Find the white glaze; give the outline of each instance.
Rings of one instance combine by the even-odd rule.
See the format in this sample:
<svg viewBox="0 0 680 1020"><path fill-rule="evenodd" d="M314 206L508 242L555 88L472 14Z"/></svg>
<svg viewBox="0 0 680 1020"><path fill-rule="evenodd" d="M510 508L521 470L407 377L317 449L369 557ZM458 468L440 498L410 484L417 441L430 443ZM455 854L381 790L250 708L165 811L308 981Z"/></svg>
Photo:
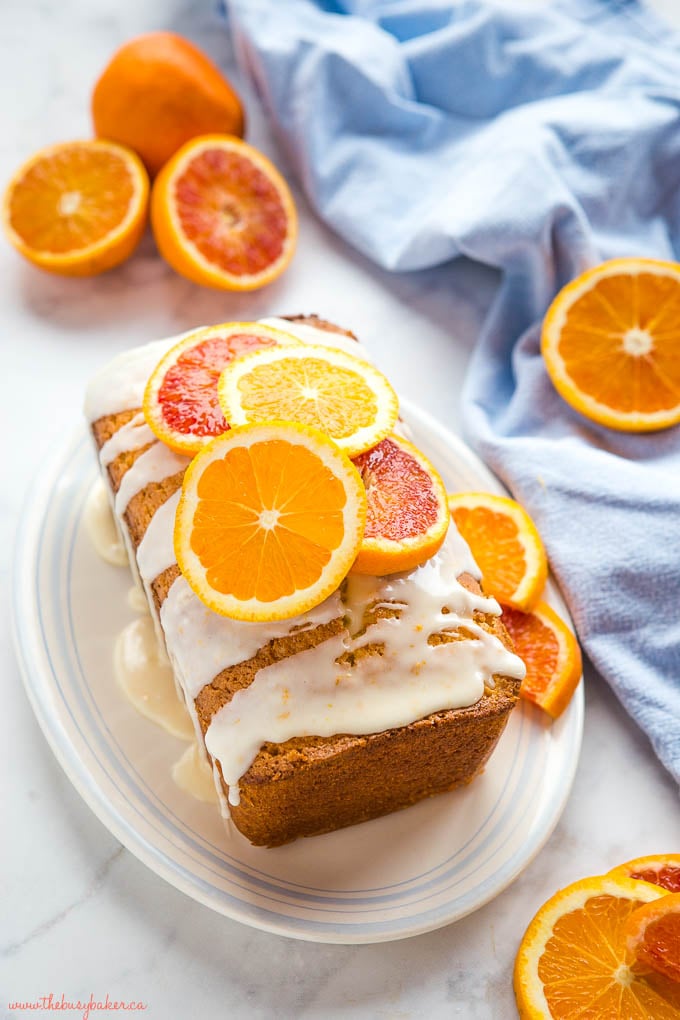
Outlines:
<svg viewBox="0 0 680 1020"><path fill-rule="evenodd" d="M124 566L128 562L128 558L125 542L111 510L110 499L103 479L98 478L92 486L86 502L84 514L85 524L89 535L98 554L108 563L118 566Z"/></svg>
<svg viewBox="0 0 680 1020"><path fill-rule="evenodd" d="M178 490L169 497L156 512L150 522L137 550L137 561L141 577L146 584L150 584L154 580L165 570L176 563L173 540L175 516L182 490Z"/></svg>
<svg viewBox="0 0 680 1020"><path fill-rule="evenodd" d="M137 584L135 584L128 590L127 600L128 606L134 611L138 613L149 613L148 599L145 589Z"/></svg>
<svg viewBox="0 0 680 1020"><path fill-rule="evenodd" d="M101 467L106 467L122 453L139 449L156 441L156 437L146 423L143 414L140 412L111 436L100 449L99 456Z"/></svg>
<svg viewBox="0 0 680 1020"><path fill-rule="evenodd" d="M218 804L218 799L213 772L204 755L201 746L194 740L185 750L172 768L172 777L175 783L182 789L198 800L207 803Z"/></svg>
<svg viewBox="0 0 680 1020"><path fill-rule="evenodd" d="M184 578L180 576L173 583L161 607L160 615L170 654L181 679L182 686L188 698L192 699L225 668L250 659L264 645L275 638L284 636L296 629L308 629L343 616L344 610L338 592L334 593L320 605L301 615L287 620L258 623L238 621L218 615L206 607L193 592Z"/></svg>
<svg viewBox="0 0 680 1020"><path fill-rule="evenodd" d="M191 459L176 453L161 442L157 441L140 456L122 478L121 483L115 498L115 510L118 517L122 517L131 499L151 482L160 482L186 469Z"/></svg>
<svg viewBox="0 0 680 1020"><path fill-rule="evenodd" d="M126 410L137 409L142 406L144 390L148 379L163 354L192 331L124 351L100 369L88 385L85 398L84 411L87 420L92 423L104 416Z"/></svg>
<svg viewBox="0 0 680 1020"><path fill-rule="evenodd" d="M383 578L349 575L345 597L348 631L322 644L260 670L251 684L238 692L214 715L205 737L209 753L220 762L232 805L239 802L238 783L265 742L282 743L295 736L375 733L406 725L437 711L472 705L483 696L485 684L492 687L494 673L523 679L525 668L520 659L508 651L501 642L474 622L474 611L500 615L497 601L469 592L456 580L469 566L469 552L452 525L449 538L438 553L412 572ZM398 606L399 618L382 618L361 634L366 606ZM339 666L336 658L370 644L384 645L383 654L362 656L353 666ZM469 639L432 645L427 642L433 634L464 629Z"/></svg>
<svg viewBox="0 0 680 1020"><path fill-rule="evenodd" d="M139 712L174 735L183 739L194 739L194 729L192 721L184 703L178 697L171 665L158 646L152 620L147 613L130 622L119 634L114 651L114 663L116 679L125 695Z"/></svg>

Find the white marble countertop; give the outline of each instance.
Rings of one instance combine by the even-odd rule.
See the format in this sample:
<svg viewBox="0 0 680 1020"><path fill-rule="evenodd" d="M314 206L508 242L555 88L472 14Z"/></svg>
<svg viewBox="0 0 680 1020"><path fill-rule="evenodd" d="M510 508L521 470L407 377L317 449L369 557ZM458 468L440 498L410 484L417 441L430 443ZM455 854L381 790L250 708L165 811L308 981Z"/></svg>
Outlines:
<svg viewBox="0 0 680 1020"><path fill-rule="evenodd" d="M3 453L5 483L0 500L0 558L3 638L0 645L4 699L0 722L0 785L3 822L0 843L0 1016L9 1019L8 1001L49 995L143 1000L147 1016L168 1020L196 1017L461 1017L467 1020L501 1020L515 1016L510 976L518 941L536 908L560 886L641 854L679 849L680 837L677 790L603 682L589 669L586 676L586 718L583 751L571 798L551 841L510 889L470 917L448 928L402 942L362 947L314 945L261 933L216 915L165 884L118 844L73 790L42 737L23 691L10 641L9 574L14 531L26 488L58 443L78 425L84 384L96 367L127 346L204 323L283 312L314 311L358 330L401 392L453 429L457 427L457 395L469 350L458 338L462 315L474 322L489 277L471 267L418 274L396 276L377 271L315 221L298 195L302 221L299 255L280 282L254 296L231 296L203 290L175 276L156 255L150 236L128 265L96 279L81 281L49 277L23 263L6 245L0 245L2 303L0 401L7 444ZM3 40L0 98L6 127L0 139L0 180L5 181L17 163L47 142L89 135L88 103L91 86L111 51L132 34L163 26L186 34L223 63L228 44L211 0L20 0L5 0L0 9L0 36ZM281 161L252 95L246 92L252 139ZM658 8L680 20L674 0L656 0Z"/></svg>

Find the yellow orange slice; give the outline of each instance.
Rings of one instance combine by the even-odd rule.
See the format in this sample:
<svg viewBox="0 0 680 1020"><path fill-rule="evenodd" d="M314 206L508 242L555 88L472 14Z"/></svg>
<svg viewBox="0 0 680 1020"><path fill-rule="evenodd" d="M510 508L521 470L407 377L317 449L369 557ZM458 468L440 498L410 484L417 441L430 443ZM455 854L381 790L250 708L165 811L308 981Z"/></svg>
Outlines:
<svg viewBox="0 0 680 1020"><path fill-rule="evenodd" d="M365 531L361 546L352 570L356 573L384 575L411 569L422 563L435 553L444 541L450 522L445 486L436 469L414 445L395 434L382 440L378 445L355 458L353 462L359 471L366 488L368 506Z"/></svg>
<svg viewBox="0 0 680 1020"><path fill-rule="evenodd" d="M550 307L544 320L541 344L547 370L557 390L570 405L588 418L615 429L633 431L646 431L664 428L680 421L680 361L678 357L680 298L680 264L646 259L627 258L608 261L582 275L560 291Z"/></svg>
<svg viewBox="0 0 680 1020"><path fill-rule="evenodd" d="M232 322L195 330L172 347L162 358L149 379L145 390L143 410L148 425L159 439L178 452L194 455L213 438L229 428L221 409L218 398L218 383L221 372L234 358L263 347L279 345L299 345L300 341L284 331L254 322Z"/></svg>
<svg viewBox="0 0 680 1020"><path fill-rule="evenodd" d="M199 284L225 290L253 290L274 280L284 271L293 256L297 235L297 213L288 185L270 161L256 149L235 137L226 135L204 135L190 141L180 148L159 173L154 183L151 200L151 221L159 251L178 273Z"/></svg>
<svg viewBox="0 0 680 1020"><path fill-rule="evenodd" d="M673 893L640 907L626 921L626 945L631 956L640 964L677 983L680 983L680 893Z"/></svg>
<svg viewBox="0 0 680 1020"><path fill-rule="evenodd" d="M227 366L220 377L218 393L223 412L231 426L276 420L292 421L318 428L332 438L351 458L374 446L392 430L398 417L398 398L385 376L369 363L344 352L319 345L305 344L298 347L274 347L243 356Z"/></svg>
<svg viewBox="0 0 680 1020"><path fill-rule="evenodd" d="M655 884L669 892L680 893L680 854L660 854L644 856L634 859L616 867L609 873L615 875L621 875Z"/></svg>
<svg viewBox="0 0 680 1020"><path fill-rule="evenodd" d="M149 188L148 176L142 162L131 150L109 141L91 140L62 143L42 149L30 158L15 174L5 192L3 206L3 224L9 240L20 253L35 265L58 274L76 276L94 275L118 265L130 255L139 242L146 224Z"/></svg>
<svg viewBox="0 0 680 1020"><path fill-rule="evenodd" d="M507 606L503 607L503 622L513 641L516 654L524 661L527 671L520 688L521 697L536 704L554 718L558 717L567 706L578 684L582 671L582 660L579 646L572 632L554 610L546 602L539 602L532 612L526 613Z"/></svg>
<svg viewBox="0 0 680 1020"><path fill-rule="evenodd" d="M646 883L609 875L583 879L558 892L540 908L523 937L515 963L514 986L520 1017L524 1020L575 1020L586 1016L602 1020L677 1020L680 1008L680 987L633 960L626 944L626 924L636 908L665 896L662 890Z"/></svg>
<svg viewBox="0 0 680 1020"><path fill-rule="evenodd" d="M456 526L469 545L483 576L486 591L508 606L529 612L538 602L547 578L547 559L541 538L533 522L525 510L515 500L486 493L450 493L449 507Z"/></svg>
<svg viewBox="0 0 680 1020"><path fill-rule="evenodd" d="M213 611L236 619L255 621L285 619L302 613L323 601L344 579L360 547L366 515L366 494L360 476L348 457L325 435L309 427L288 423L272 423L233 429L206 445L190 464L185 475L175 523L174 546L180 570L198 597Z"/></svg>

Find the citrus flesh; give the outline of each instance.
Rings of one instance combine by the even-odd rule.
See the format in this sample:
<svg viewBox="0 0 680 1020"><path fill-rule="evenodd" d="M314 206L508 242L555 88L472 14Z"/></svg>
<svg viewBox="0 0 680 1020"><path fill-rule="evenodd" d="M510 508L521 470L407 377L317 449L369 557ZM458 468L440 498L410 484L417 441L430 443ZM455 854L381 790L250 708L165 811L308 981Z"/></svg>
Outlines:
<svg viewBox="0 0 680 1020"><path fill-rule="evenodd" d="M198 597L215 612L241 620L272 620L293 617L320 603L342 582L355 558L361 542L366 514L366 494L357 470L331 440L317 430L290 423L271 423L234 429L213 440L198 453L187 469L177 512L174 537L176 557L182 573Z"/></svg>
<svg viewBox="0 0 680 1020"><path fill-rule="evenodd" d="M504 605L502 620L512 639L516 653L525 663L527 671L520 688L521 697L536 704L555 718L559 716L568 704L578 684L582 670L582 660L579 646L572 632L554 610L546 602L540 602L529 614Z"/></svg>
<svg viewBox="0 0 680 1020"><path fill-rule="evenodd" d="M196 453L211 439L227 430L229 426L223 415L218 398L218 384L221 372L235 358L263 347L282 345L299 345L299 340L282 331L252 322L236 322L199 329L183 339L164 355L147 383L144 399L144 412L147 423L159 439L180 453Z"/></svg>
<svg viewBox="0 0 680 1020"><path fill-rule="evenodd" d="M456 526L467 542L482 573L486 591L505 604L528 612L538 602L547 578L547 558L538 531L526 511L515 500L486 493L457 493L449 495L449 507Z"/></svg>
<svg viewBox="0 0 680 1020"><path fill-rule="evenodd" d="M680 333L678 314L680 310L680 264L632 258L611 260L585 273L560 291L550 307L543 323L541 346L547 370L557 390L567 402L586 417L615 429L634 431L647 431L667 427L680 421L680 360L677 356Z"/></svg>
<svg viewBox="0 0 680 1020"><path fill-rule="evenodd" d="M367 495L367 515L363 541L352 570L356 573L383 575L411 569L422 563L435 553L444 541L450 521L445 487L437 471L419 450L401 437L391 435L353 460L363 480Z"/></svg>
<svg viewBox="0 0 680 1020"><path fill-rule="evenodd" d="M299 347L262 350L240 358L226 367L219 382L219 400L226 419L233 425L280 420L292 421L318 428L330 437L350 456L355 456L374 446L392 430L398 415L398 400L387 379L369 363L338 350L305 343Z"/></svg>
<svg viewBox="0 0 680 1020"><path fill-rule="evenodd" d="M673 893L637 909L629 918L626 926L627 940L627 948L638 963L660 974L676 983L680 982L680 893Z"/></svg>
<svg viewBox="0 0 680 1020"><path fill-rule="evenodd" d="M142 163L135 154L119 145L104 141L77 141L55 145L39 151L19 169L6 190L3 213L5 228L12 244L29 260L42 268L65 275L93 275L118 264L130 255L138 243L145 227L148 201L148 178Z"/></svg>
<svg viewBox="0 0 680 1020"><path fill-rule="evenodd" d="M247 143L227 136L211 135L194 139L181 148L164 167L154 182L151 206L152 224L161 255L180 273L201 284L227 290L251 290L272 281L286 268L293 254L297 233L297 213L287 184L269 160Z"/></svg>

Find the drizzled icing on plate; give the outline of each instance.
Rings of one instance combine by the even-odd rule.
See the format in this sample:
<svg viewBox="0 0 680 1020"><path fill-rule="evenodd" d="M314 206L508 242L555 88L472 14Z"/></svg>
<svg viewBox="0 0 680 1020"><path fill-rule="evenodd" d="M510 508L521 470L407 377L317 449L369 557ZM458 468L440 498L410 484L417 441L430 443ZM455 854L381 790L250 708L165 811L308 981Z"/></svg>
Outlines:
<svg viewBox="0 0 680 1020"><path fill-rule="evenodd" d="M197 738L202 736L193 699L225 668L247 660L274 638L337 619L346 621L341 634L259 671L250 686L240 691L212 717L204 740L213 760L220 763L232 803L239 803L239 782L266 741L281 743L294 736L372 733L410 724L436 711L476 704L497 673L522 679L524 664L473 619L476 611L499 616L500 608L495 601L469 592L457 579L464 573L480 578L468 548L452 524L443 548L429 561L409 573L386 578L349 577L343 589L307 613L285 621L254 623L231 620L206 609L181 576L174 581L161 607L160 620L176 683L180 686ZM147 448L124 475L113 505L129 550L133 573L139 573L151 605L151 581L175 562L173 547L174 516L179 495L172 497L155 513L134 558L123 514L132 498L148 484L177 474L190 462L154 439L138 413L99 452L103 468L123 451ZM125 353L100 372L87 391L86 416L92 422L107 414L139 409L147 378L164 352L182 337L176 337ZM296 336L304 342L319 342L363 353L352 339L281 319L261 320ZM389 606L390 613L363 630L365 607ZM466 640L433 640L434 635L457 633ZM381 646L381 654L360 654L366 644ZM217 794L225 811L223 791L216 775Z"/></svg>

